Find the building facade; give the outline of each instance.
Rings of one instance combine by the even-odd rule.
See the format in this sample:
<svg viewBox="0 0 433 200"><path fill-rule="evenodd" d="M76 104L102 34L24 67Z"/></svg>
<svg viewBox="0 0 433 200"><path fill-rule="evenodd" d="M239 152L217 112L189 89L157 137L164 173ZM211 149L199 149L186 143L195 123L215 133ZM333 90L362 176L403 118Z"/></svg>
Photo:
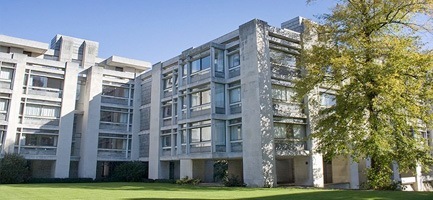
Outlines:
<svg viewBox="0 0 433 200"><path fill-rule="evenodd" d="M282 28L270 27L266 22L256 19L241 25L238 29L200 46L183 51L177 56L152 66L147 62L114 56L104 59L97 57L98 43L90 41L58 35L48 44L4 36L0 36L0 61L1 65L0 94L0 137L2 153L19 153L29 160L33 177L83 177L98 178L107 176L117 163L137 160L148 163L150 179L200 178L203 182L215 182L215 162L226 161L228 174L237 176L251 187L270 187L286 184L323 187L330 186L356 189L367 178L362 174L371 163L367 159L358 163L342 157L325 162L320 154L315 152L315 141L307 138L314 128L314 115L321 107L335 104L333 93L320 86L301 102L294 100L293 81L301 77L301 72L296 67L296 58L302 47L302 17L282 23ZM416 190L423 190L423 181L429 180L430 176L419 171L409 174L400 174L396 165L394 179L406 182ZM313 104L311 100L320 104Z"/></svg>

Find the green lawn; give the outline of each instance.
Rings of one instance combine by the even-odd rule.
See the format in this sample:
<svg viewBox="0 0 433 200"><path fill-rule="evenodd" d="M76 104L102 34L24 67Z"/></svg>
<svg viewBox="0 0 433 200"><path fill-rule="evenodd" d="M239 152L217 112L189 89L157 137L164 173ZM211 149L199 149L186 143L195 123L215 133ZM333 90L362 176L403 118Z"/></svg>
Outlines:
<svg viewBox="0 0 433 200"><path fill-rule="evenodd" d="M0 185L0 199L4 200L9 199L19 199L28 200L39 199L43 200L74 199L101 199L105 200L116 199L134 200L157 199L263 199L267 200L274 199L306 200L310 199L329 200L344 200L348 199L355 200L366 200L417 199L433 200L433 192L408 192L360 191L338 190L307 189L287 188L274 188L270 189L260 188L234 188L216 187L194 186L181 186L173 184L149 183L58 183L56 184L22 184Z"/></svg>

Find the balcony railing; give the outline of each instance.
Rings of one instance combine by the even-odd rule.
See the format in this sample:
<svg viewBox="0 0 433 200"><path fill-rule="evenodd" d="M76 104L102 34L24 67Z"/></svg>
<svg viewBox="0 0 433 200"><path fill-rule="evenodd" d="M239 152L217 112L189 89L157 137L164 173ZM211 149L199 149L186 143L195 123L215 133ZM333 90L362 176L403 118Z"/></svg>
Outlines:
<svg viewBox="0 0 433 200"><path fill-rule="evenodd" d="M127 129L128 125L123 123L119 123L105 122L100 122L100 127L98 128L105 130L123 131L127 131ZM130 128L129 130L131 130Z"/></svg>
<svg viewBox="0 0 433 200"><path fill-rule="evenodd" d="M191 143L190 146L190 153L200 153L211 152L211 142L202 142L200 143Z"/></svg>
<svg viewBox="0 0 433 200"><path fill-rule="evenodd" d="M40 125L46 125L55 126L59 126L59 119L50 119L34 117L29 117L25 116L21 123L25 124Z"/></svg>
<svg viewBox="0 0 433 200"><path fill-rule="evenodd" d="M306 150L308 150L307 144L306 141L297 139L275 139L274 142L277 155L295 155L300 154Z"/></svg>
<svg viewBox="0 0 433 200"><path fill-rule="evenodd" d="M28 155L56 155L56 147L44 147L26 146L21 146L21 147L18 152L18 148L20 147L16 146L15 149L15 153L18 153Z"/></svg>
<svg viewBox="0 0 433 200"><path fill-rule="evenodd" d="M33 87L29 87L27 91L27 94L34 95L49 97L60 98L62 97L62 91L58 89L47 88Z"/></svg>
<svg viewBox="0 0 433 200"><path fill-rule="evenodd" d="M98 149L98 155L97 153L98 158L119 159L125 159L130 158L130 150L116 149Z"/></svg>
<svg viewBox="0 0 433 200"><path fill-rule="evenodd" d="M113 104L120 105L124 105L128 106L129 104L129 100L124 98L119 98L107 96L102 96L101 101L101 103Z"/></svg>
<svg viewBox="0 0 433 200"><path fill-rule="evenodd" d="M231 147L230 145L231 152L242 152L242 141L231 141Z"/></svg>

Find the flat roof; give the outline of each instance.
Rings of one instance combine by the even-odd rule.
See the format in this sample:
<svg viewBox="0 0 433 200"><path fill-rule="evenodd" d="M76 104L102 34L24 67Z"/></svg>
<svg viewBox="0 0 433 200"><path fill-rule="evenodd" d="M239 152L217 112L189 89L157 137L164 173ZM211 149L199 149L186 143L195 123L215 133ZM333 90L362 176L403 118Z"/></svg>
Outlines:
<svg viewBox="0 0 433 200"><path fill-rule="evenodd" d="M139 70L143 70L143 71L151 68L151 63L149 62L138 60L127 58L122 57L118 56L112 56L105 60L105 64L112 66L127 67L132 67Z"/></svg>
<svg viewBox="0 0 433 200"><path fill-rule="evenodd" d="M27 51L40 54L44 54L48 49L49 45L46 43L39 42L20 38L12 37L4 35L0 35L0 45L3 46L20 48L24 50L25 51Z"/></svg>

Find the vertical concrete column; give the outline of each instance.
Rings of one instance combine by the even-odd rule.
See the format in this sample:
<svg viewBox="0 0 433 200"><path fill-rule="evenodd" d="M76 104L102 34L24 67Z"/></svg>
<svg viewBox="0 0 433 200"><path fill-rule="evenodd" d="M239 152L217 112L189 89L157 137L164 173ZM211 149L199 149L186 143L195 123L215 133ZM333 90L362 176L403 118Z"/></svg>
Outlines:
<svg viewBox="0 0 433 200"><path fill-rule="evenodd" d="M351 158L349 159L350 171L350 189L359 189L359 184L360 186L359 179L359 167L357 162L353 161L353 159Z"/></svg>
<svg viewBox="0 0 433 200"><path fill-rule="evenodd" d="M311 153L309 157L308 174L308 184L317 187L324 187L323 163L323 157L321 153L316 153L317 145L318 140L313 138L308 141L308 146ZM309 135L313 133L317 123L319 108L316 103L315 105L315 101L318 97L319 93L318 88L317 88L309 94L306 98L307 106L306 113L308 117L307 122L308 126L307 127L307 134Z"/></svg>
<svg viewBox="0 0 433 200"><path fill-rule="evenodd" d="M399 168L398 163L394 161L392 165L393 175L393 181L397 182L401 181L399 170Z"/></svg>
<svg viewBox="0 0 433 200"><path fill-rule="evenodd" d="M17 130L17 126L19 123L19 115L20 111L21 99L23 92L23 86L26 64L26 55L14 53L12 58L17 61L15 68L15 71L13 77L11 98L9 106L8 119L8 124L4 144L4 153L14 153L14 148L16 137Z"/></svg>
<svg viewBox="0 0 433 200"><path fill-rule="evenodd" d="M180 178L184 178L186 177L193 178L193 161L190 159L181 159L180 162Z"/></svg>
<svg viewBox="0 0 433 200"><path fill-rule="evenodd" d="M71 147L73 131L74 117L75 104L77 84L78 74L78 64L74 63L67 62L66 64L64 84L63 84L61 112L60 121L58 141L56 156L56 159L54 175L55 178L65 178L69 177L70 160L71 152Z"/></svg>
<svg viewBox="0 0 433 200"><path fill-rule="evenodd" d="M422 176L422 168L420 164L418 163L415 169L415 177L414 190L417 191L424 191Z"/></svg>
<svg viewBox="0 0 433 200"><path fill-rule="evenodd" d="M323 158L321 154L316 153L312 153L312 154L309 158L310 165L308 165L309 169L309 173L308 171L309 177L309 182L312 186L317 187L324 187L323 165ZM312 148L315 149L315 147Z"/></svg>
<svg viewBox="0 0 433 200"><path fill-rule="evenodd" d="M132 134L131 155L131 159L134 160L138 160L139 158L139 145L140 147L138 134L140 131L140 124L141 115L140 117L141 97L141 76L139 76L134 79L134 90L133 109L132 130Z"/></svg>
<svg viewBox="0 0 433 200"><path fill-rule="evenodd" d="M269 45L267 29L268 26L266 22L255 19L239 27L241 66L240 64L241 74L242 117L242 121L250 124L242 127L243 149L243 166L244 182L251 187L271 187L276 186L275 155L273 141L273 117L271 85L271 70L269 54Z"/></svg>
<svg viewBox="0 0 433 200"><path fill-rule="evenodd" d="M160 159L159 161L161 148L160 145L160 134L161 114L160 109L161 111L161 77L162 63L158 63L152 66L152 84L151 95L152 93L151 100L151 112L149 142L149 179L160 179L162 176Z"/></svg>
<svg viewBox="0 0 433 200"><path fill-rule="evenodd" d="M85 67L94 65L96 58L98 55L98 50L99 44L96 42L88 41L84 41L83 58L82 62Z"/></svg>
<svg viewBox="0 0 433 200"><path fill-rule="evenodd" d="M72 61L73 47L73 41L70 39L66 39L62 36L59 40L60 44L60 50L59 57L59 61L64 62L68 62Z"/></svg>
<svg viewBox="0 0 433 200"><path fill-rule="evenodd" d="M102 90L103 68L94 66L87 70L87 79L86 90L85 92L87 97L84 102L84 108L82 133L80 151L80 159L79 163L78 176L82 178L96 178L97 153L98 145L99 126L100 118L101 96Z"/></svg>

